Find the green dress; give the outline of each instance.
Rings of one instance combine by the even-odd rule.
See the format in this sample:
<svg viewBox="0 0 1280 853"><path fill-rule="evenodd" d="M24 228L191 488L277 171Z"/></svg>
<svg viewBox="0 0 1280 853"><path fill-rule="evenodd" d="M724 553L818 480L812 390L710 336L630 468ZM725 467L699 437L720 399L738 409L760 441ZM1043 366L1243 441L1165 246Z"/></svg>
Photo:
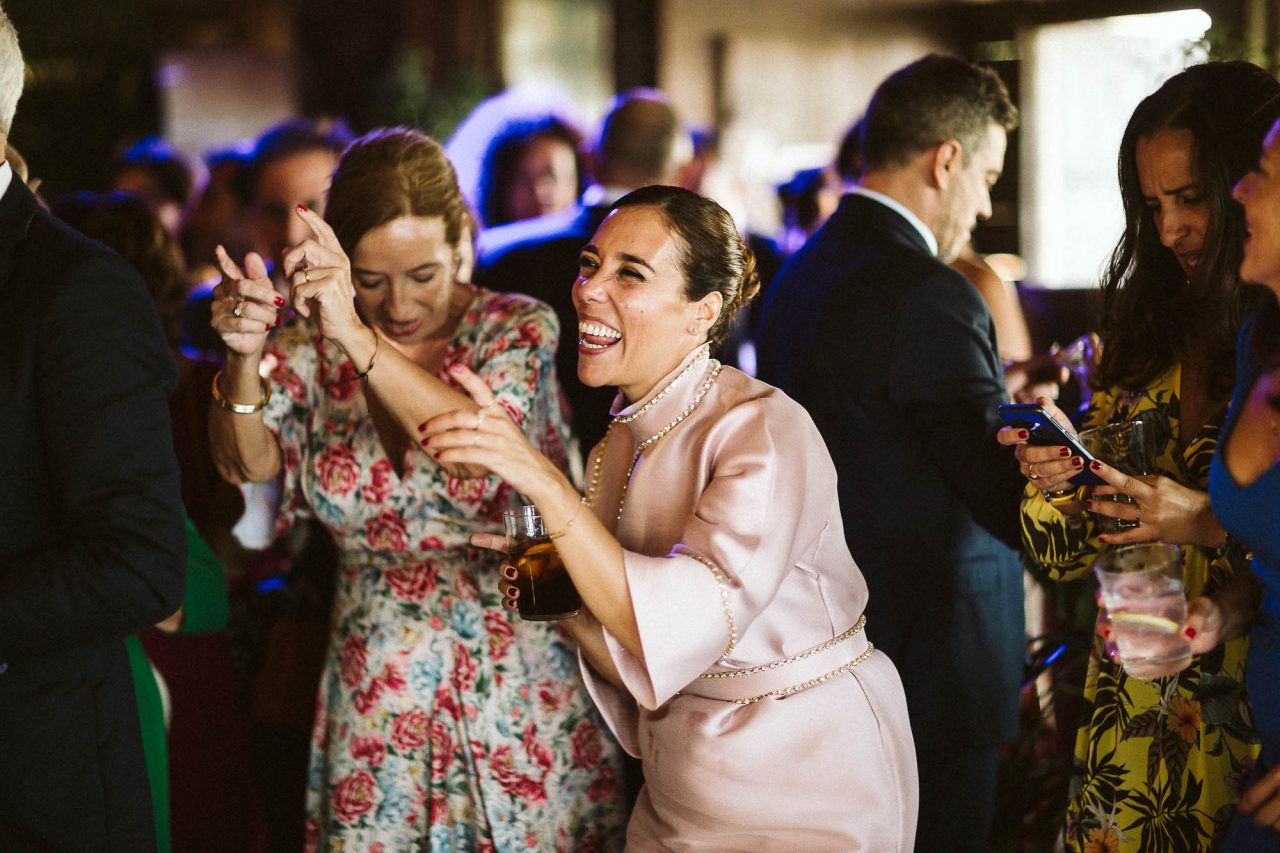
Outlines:
<svg viewBox="0 0 1280 853"><path fill-rule="evenodd" d="M167 736L161 697L152 669L138 636L132 635L125 640L134 680L145 758L152 796L158 853L169 853L171 846L169 819L169 798ZM228 615L228 596L221 562L199 535L189 516L186 520L187 544L187 574L183 605L184 616L178 634L198 634L215 632L225 627Z"/></svg>
<svg viewBox="0 0 1280 853"><path fill-rule="evenodd" d="M1078 851L1125 851L1214 850L1234 813L1244 775L1240 766L1250 766L1259 748L1243 688L1247 641L1242 637L1194 659L1180 675L1148 681L1131 677L1108 659L1095 638L1086 679L1065 828L1066 849ZM1103 391L1093 394L1082 427L1140 419L1154 422L1156 471L1187 487L1207 492L1210 463L1227 408L1217 411L1181 452L1178 447L1181 365L1175 365L1142 392ZM1048 504L1040 490L1029 484L1022 510L1024 541L1036 572L1056 582L1091 578L1090 565L1106 545L1099 542L1095 517L1087 511L1070 519ZM1249 568L1243 549L1230 540L1220 549L1184 546L1183 584L1189 597L1208 591Z"/></svg>

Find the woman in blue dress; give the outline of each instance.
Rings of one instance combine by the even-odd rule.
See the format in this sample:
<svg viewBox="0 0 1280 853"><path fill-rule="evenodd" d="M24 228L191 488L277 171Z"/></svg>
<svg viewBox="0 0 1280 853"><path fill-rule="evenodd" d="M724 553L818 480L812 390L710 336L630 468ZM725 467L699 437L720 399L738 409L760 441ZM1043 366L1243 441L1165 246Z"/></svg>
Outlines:
<svg viewBox="0 0 1280 853"><path fill-rule="evenodd" d="M1247 236L1240 272L1243 280L1263 285L1267 291L1242 331L1239 342L1237 383L1210 474L1210 498L1216 515L1226 530L1252 552L1251 574L1211 598L1192 599L1186 631L1197 654L1247 632L1251 636L1247 664L1247 689L1262 743L1261 757L1241 784L1246 788L1223 849L1229 851L1280 851L1280 300L1280 121L1266 137L1259 164L1238 183L1232 195L1244 206Z"/></svg>

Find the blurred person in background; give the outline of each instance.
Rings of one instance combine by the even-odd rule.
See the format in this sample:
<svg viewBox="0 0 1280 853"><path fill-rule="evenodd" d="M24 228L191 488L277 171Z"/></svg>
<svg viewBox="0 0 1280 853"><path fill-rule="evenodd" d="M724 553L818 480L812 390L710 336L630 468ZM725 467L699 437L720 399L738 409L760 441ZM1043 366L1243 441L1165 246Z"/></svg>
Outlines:
<svg viewBox="0 0 1280 853"><path fill-rule="evenodd" d="M789 256L799 249L827 220L838 206L843 190L842 182L834 169L827 167L799 170L789 181L776 187L782 213L782 230L778 244L784 256Z"/></svg>
<svg viewBox="0 0 1280 853"><path fill-rule="evenodd" d="M126 150L115 166L110 187L116 191L136 194L143 199L154 209L168 233L176 238L181 233L193 196L193 191L202 176L196 176L196 166L189 159L161 137L151 136L141 140Z"/></svg>
<svg viewBox="0 0 1280 853"><path fill-rule="evenodd" d="M249 213L252 200L250 181L251 154L232 146L205 153L204 159L207 177L192 206L182 233L182 248L189 268L188 279L193 283L217 279L218 271L214 254L216 246L221 245L236 257L242 257L249 249Z"/></svg>
<svg viewBox="0 0 1280 853"><path fill-rule="evenodd" d="M518 118L507 123L491 140L484 157L479 186L478 210L483 227L488 228L560 212L573 207L585 187L587 176L582 133L565 118L549 114L540 118Z"/></svg>
<svg viewBox="0 0 1280 853"><path fill-rule="evenodd" d="M1187 596L1213 595L1249 571L1244 547L1227 537L1210 504L1209 475L1236 376L1235 339L1254 293L1241 285L1240 265L1246 231L1243 214L1231 198L1232 186L1255 163L1264 134L1280 110L1280 83L1260 68L1242 61L1196 65L1169 79L1136 107L1123 135L1119 156L1119 186L1127 223L1103 277L1102 354L1082 428L1141 420L1154 447L1155 469L1149 476L1130 478L1099 462L1099 472L1111 486L1077 490L1068 482L1084 465L1064 447L1031 447L1011 427L1000 431L1000 441L1014 446L1027 482L1022 510L1023 542L1036 570L1051 580L1092 580L1090 565L1108 548L1143 542L1181 544L1181 580ZM1242 696L1247 639L1235 638L1210 655L1197 656L1183 673L1149 680L1131 676L1107 654L1105 611L1090 660L1064 830L1069 850L1215 849L1230 823L1241 786L1258 753L1258 740ZM1121 518L1131 529L1103 534L1102 518ZM1135 502L1105 500L1118 488ZM1066 416L1043 401L1064 425Z"/></svg>

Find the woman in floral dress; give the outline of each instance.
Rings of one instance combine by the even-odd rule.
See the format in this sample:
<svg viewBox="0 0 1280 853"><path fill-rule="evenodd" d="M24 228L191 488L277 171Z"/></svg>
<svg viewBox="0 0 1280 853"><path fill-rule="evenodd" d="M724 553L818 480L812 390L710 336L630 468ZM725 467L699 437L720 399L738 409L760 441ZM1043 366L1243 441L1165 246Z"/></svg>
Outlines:
<svg viewBox="0 0 1280 853"><path fill-rule="evenodd" d="M487 377L505 413L561 464L567 439L553 367L557 324L549 308L526 297L488 292L457 280L467 216L452 168L437 143L411 130L373 131L346 150L334 175L325 219L301 207L297 213L314 234L285 254L283 272L292 279L291 301L299 316L266 341L287 303L272 288L261 259L250 254L243 271L220 251L224 277L214 292L213 323L228 347L228 365L215 381L211 426L219 467L230 480L264 481L285 472L280 531L302 516L314 515L331 531L342 553L330 651L319 696L308 796L307 845L324 850L615 850L625 817L620 798L618 749L604 732L576 668L574 655L554 626L511 622L491 579L502 558L467 545L475 527L500 530L501 511L516 498L507 485L463 466L440 466L418 447L418 425L435 414L471 404L445 379L449 366L461 363Z"/></svg>
<svg viewBox="0 0 1280 853"><path fill-rule="evenodd" d="M1230 199L1231 186L1255 161L1263 135L1280 108L1280 84L1263 70L1242 61L1195 66L1173 77L1137 107L1121 143L1119 180L1128 224L1103 281L1103 354L1083 428L1142 419L1154 444L1155 476L1132 479L1098 462L1096 470L1110 485L1086 494L1057 494L1085 464L1065 448L1020 445L1017 454L1029 482L1022 511L1025 544L1036 568L1053 581L1088 578L1091 564L1107 547L1160 540L1182 546L1182 574L1186 595L1212 594L1249 570L1244 549L1227 537L1208 503L1209 470L1235 377L1234 342L1248 299L1238 274L1244 231L1243 216ZM1099 636L1089 663L1065 830L1066 849L1074 851L1214 850L1223 838L1259 748L1244 690L1247 639L1239 638L1195 658L1183 672L1149 680L1129 676L1113 659ZM1131 523L1131 530L1101 534L1098 520L1105 515ZM1119 490L1134 500L1130 504L1095 499ZM1000 440L1020 444L1015 429L1004 429Z"/></svg>

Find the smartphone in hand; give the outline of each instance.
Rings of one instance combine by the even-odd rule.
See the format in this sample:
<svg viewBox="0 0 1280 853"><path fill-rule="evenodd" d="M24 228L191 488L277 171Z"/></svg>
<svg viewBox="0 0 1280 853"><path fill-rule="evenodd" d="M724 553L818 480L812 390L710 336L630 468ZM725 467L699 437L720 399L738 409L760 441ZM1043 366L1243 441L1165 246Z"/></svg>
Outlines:
<svg viewBox="0 0 1280 853"><path fill-rule="evenodd" d="M1028 443L1040 446L1065 446L1071 448L1072 454L1083 459L1085 467L1069 481L1076 485L1106 485L1105 481L1091 470L1090 465L1094 458L1065 426L1061 424L1038 403L1007 403L998 405L998 413L1006 425L1027 430L1029 434Z"/></svg>

